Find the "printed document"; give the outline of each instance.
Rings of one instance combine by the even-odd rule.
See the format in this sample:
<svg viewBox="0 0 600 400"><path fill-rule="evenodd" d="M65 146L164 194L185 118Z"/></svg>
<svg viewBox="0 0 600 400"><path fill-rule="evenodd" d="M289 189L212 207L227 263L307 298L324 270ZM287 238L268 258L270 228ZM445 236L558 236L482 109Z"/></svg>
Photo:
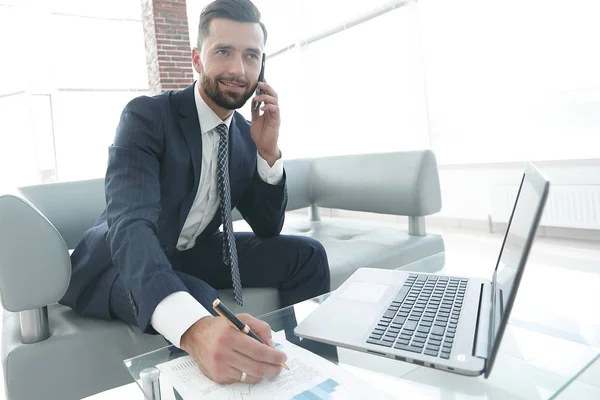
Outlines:
<svg viewBox="0 0 600 400"><path fill-rule="evenodd" d="M286 364L290 370L282 369L280 374L276 377L271 379L264 379L258 384L237 383L229 385L222 385L215 383L201 373L193 359L189 356L181 357L162 364L156 365L162 375L177 391L184 400L188 400L200 398L212 400L224 399L229 400L274 399L312 400L317 399L383 399L390 398L388 394L379 391L374 387L365 382L360 381L356 376L331 362L287 341L284 332L278 332L273 335L275 346L285 352L288 357Z"/></svg>

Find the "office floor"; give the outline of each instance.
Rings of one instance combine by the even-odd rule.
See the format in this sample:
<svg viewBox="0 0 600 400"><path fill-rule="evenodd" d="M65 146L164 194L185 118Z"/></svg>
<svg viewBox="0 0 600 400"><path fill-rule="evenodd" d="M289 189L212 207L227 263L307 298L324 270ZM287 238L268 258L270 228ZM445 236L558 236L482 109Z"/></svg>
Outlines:
<svg viewBox="0 0 600 400"><path fill-rule="evenodd" d="M588 242L576 240L542 238L536 239L528 265L522 288L531 288L519 292L514 314L516 316L514 324L527 328L534 325L543 326L553 334L574 342L600 347L600 310L596 307L600 302L600 264L600 242ZM495 264L502 239L501 234L491 234L480 231L431 227L428 231L442 234L445 239L447 263L459 263L465 275L490 276ZM592 393L600 395L600 365L594 365L578 381L574 391L570 391L564 398L586 398L586 394ZM519 318L519 303L535 302L538 290L555 291L557 300L555 304L540 305L540 311L537 315L537 319L525 321ZM581 304L588 304L583 310L561 309L561 296L576 296L581 299ZM540 278L534 273L527 275L531 271L552 271L552 279L542 279L537 286L530 281ZM1 390L0 400L4 399L4 381L0 379ZM585 331L581 329L581 321L588 321ZM290 218L306 217L294 215Z"/></svg>

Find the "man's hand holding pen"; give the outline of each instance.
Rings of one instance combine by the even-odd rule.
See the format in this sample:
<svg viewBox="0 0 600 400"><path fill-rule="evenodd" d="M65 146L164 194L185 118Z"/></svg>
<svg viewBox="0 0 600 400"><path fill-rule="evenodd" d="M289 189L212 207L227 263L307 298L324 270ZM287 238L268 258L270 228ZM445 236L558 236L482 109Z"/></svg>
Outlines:
<svg viewBox="0 0 600 400"><path fill-rule="evenodd" d="M270 378L278 375L287 358L284 353L274 348L271 338L271 330L268 324L253 317L248 314L238 314L237 317L262 339L266 344L261 343L244 333L231 327L227 319L222 317L206 317L199 320L186 331L181 339L181 348L194 358L203 374L212 380L220 384L228 384L241 381L253 384L264 378Z"/></svg>

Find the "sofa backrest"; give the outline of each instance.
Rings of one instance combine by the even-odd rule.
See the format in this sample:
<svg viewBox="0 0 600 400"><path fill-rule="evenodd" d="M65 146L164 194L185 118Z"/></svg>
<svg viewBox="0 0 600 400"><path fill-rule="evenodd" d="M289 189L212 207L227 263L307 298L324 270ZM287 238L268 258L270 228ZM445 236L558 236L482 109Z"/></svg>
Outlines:
<svg viewBox="0 0 600 400"><path fill-rule="evenodd" d="M430 150L418 151L284 160L288 194L288 211L304 208L314 204L320 207L409 216L425 216L438 212L441 208L440 186L435 156ZM38 185L20 188L21 193L30 202L50 221L62 236L69 249L73 249L87 230L101 213L105 206L104 178L90 180ZM234 209L233 220L241 219L241 215Z"/></svg>
<svg viewBox="0 0 600 400"><path fill-rule="evenodd" d="M311 202L320 207L416 217L431 215L441 210L441 194L437 163L434 153L428 150L402 152L350 155L314 159L309 179L310 183Z"/></svg>

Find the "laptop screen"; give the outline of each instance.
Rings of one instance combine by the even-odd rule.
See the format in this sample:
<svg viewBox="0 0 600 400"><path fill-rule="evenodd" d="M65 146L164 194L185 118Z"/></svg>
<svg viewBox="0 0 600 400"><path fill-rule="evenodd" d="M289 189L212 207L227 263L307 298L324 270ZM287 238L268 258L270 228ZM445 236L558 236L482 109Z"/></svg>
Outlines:
<svg viewBox="0 0 600 400"><path fill-rule="evenodd" d="M492 281L492 313L489 342L490 346L487 373L491 368L491 364L497 350L512 307L523 271L547 197L549 183L533 166L529 165L523 176L511 217L509 221L502 248Z"/></svg>

